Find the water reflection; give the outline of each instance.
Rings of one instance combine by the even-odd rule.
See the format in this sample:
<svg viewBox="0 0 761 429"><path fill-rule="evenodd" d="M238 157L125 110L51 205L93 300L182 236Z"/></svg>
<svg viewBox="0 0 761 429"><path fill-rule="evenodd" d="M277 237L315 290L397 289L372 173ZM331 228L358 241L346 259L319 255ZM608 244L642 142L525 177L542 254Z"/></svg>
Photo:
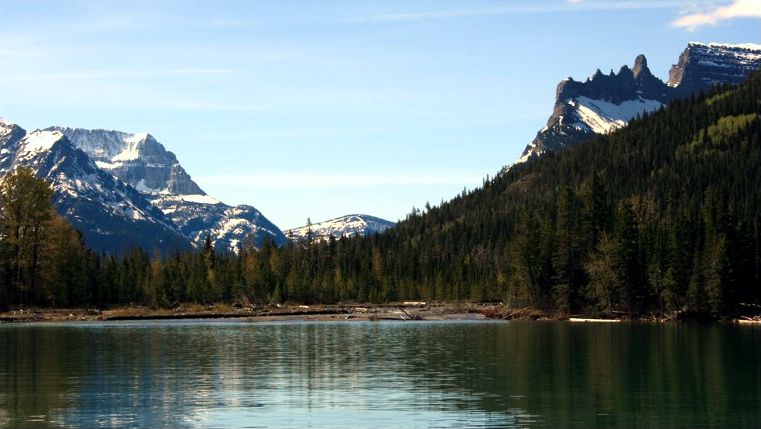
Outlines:
<svg viewBox="0 0 761 429"><path fill-rule="evenodd" d="M761 330L725 326L643 325L590 326L561 323L306 323L153 322L106 324L0 326L0 427L352 427L757 427L761 416Z"/></svg>

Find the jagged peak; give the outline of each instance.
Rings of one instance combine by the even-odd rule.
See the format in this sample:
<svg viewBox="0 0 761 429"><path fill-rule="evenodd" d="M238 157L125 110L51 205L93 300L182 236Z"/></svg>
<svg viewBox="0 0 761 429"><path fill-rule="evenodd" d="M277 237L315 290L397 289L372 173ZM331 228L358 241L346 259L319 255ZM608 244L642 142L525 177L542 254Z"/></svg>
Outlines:
<svg viewBox="0 0 761 429"><path fill-rule="evenodd" d="M644 54L639 54L635 59L633 70L633 74L636 80L640 76L645 76L652 75L648 67L647 60Z"/></svg>
<svg viewBox="0 0 761 429"><path fill-rule="evenodd" d="M130 136L125 139L126 142L131 143L135 143L144 142L148 140L155 140L155 138L150 134L146 132L138 132L140 133L127 134Z"/></svg>

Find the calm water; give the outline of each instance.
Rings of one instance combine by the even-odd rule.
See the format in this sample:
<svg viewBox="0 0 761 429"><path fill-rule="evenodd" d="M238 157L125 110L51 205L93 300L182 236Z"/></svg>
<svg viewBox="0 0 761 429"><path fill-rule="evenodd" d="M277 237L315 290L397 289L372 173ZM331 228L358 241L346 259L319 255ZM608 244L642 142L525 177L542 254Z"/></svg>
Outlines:
<svg viewBox="0 0 761 429"><path fill-rule="evenodd" d="M332 428L379 427L548 427L607 427L756 428L761 426L761 329L729 326L623 324L615 325L585 325L551 322L405 322L329 323L143 322L139 323L0 325L0 427L328 427Z"/></svg>

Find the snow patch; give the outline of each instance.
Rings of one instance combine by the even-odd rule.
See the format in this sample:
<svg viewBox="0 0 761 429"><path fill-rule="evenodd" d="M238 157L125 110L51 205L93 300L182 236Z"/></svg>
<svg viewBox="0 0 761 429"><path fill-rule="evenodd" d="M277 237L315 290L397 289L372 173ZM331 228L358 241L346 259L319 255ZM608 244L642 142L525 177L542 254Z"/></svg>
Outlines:
<svg viewBox="0 0 761 429"><path fill-rule="evenodd" d="M101 161L95 161L95 163L97 167L102 169L109 170L117 167L118 165Z"/></svg>
<svg viewBox="0 0 761 429"><path fill-rule="evenodd" d="M163 190L159 188L154 188L148 187L145 183L145 179L141 179L135 186L135 188L139 191L143 193L149 193L153 194L155 193L159 193Z"/></svg>
<svg viewBox="0 0 761 429"><path fill-rule="evenodd" d="M726 55L734 58L737 63L744 64L753 63L761 60L761 45L753 43L735 44L711 43L706 44L697 42L692 42L688 45L692 47L697 47L706 51L707 54L712 55ZM701 60L701 63L709 65L705 60ZM719 65L714 63L713 65Z"/></svg>
<svg viewBox="0 0 761 429"><path fill-rule="evenodd" d="M113 161L129 161L136 160L140 158L140 152L139 148L137 144L131 144L123 151L112 158Z"/></svg>
<svg viewBox="0 0 761 429"><path fill-rule="evenodd" d="M41 131L37 130L30 133L24 138L23 147L24 152L31 153L35 153L45 151L51 149L54 144L63 138L63 133L56 131L52 132L48 131Z"/></svg>
<svg viewBox="0 0 761 429"><path fill-rule="evenodd" d="M713 42L709 43L697 42L689 42L688 45L692 45L705 46L713 48L738 49L761 51L761 44L751 43L734 44L724 43L717 43Z"/></svg>
<svg viewBox="0 0 761 429"><path fill-rule="evenodd" d="M311 225L311 232L314 239L319 241L328 239L331 236L336 237L371 234L375 232L381 232L395 225L395 223L371 216L360 214L353 214L317 223ZM285 231L286 235L295 239L305 239L310 231L308 226L301 227L292 229Z"/></svg>
<svg viewBox="0 0 761 429"><path fill-rule="evenodd" d="M221 202L207 195L178 195L183 201L196 203L203 204L219 204Z"/></svg>
<svg viewBox="0 0 761 429"><path fill-rule="evenodd" d="M141 132L143 133L138 133L132 134L125 138L124 141L129 144L136 144L141 142L147 139L149 133L145 132Z"/></svg>
<svg viewBox="0 0 761 429"><path fill-rule="evenodd" d="M577 117L580 121L573 124L577 129L585 129L590 130L598 134L606 134L623 127L640 113L656 111L663 104L655 100L643 99L639 97L635 100L628 100L618 104L613 103L602 100L593 99L583 96L566 101L568 105L575 108Z"/></svg>

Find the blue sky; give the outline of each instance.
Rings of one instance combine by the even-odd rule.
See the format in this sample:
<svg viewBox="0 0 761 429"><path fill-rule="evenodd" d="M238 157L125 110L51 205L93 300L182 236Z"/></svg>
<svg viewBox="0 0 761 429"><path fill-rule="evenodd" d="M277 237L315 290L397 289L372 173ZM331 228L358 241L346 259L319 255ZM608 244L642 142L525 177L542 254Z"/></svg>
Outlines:
<svg viewBox="0 0 761 429"><path fill-rule="evenodd" d="M645 53L653 73L664 79L689 40L761 44L761 0L709 1L614 1L600 0L486 1L409 0L403 1L44 1L24 2L0 0L0 115L29 129L58 125L149 132L177 155L181 163L207 193L229 204L252 204L283 229L351 213L367 213L393 220L403 218L413 207L448 199L514 161L551 114L556 83L569 76L582 80L599 68L605 71L632 63L637 54Z"/></svg>

